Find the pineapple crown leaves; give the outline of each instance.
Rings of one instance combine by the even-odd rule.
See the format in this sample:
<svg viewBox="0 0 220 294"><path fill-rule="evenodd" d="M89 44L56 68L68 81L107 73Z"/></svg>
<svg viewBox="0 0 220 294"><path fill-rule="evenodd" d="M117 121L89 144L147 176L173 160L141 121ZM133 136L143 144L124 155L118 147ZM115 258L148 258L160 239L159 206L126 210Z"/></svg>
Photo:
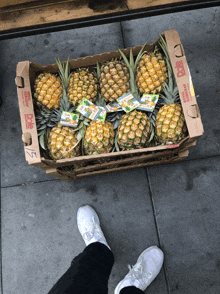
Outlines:
<svg viewBox="0 0 220 294"><path fill-rule="evenodd" d="M148 144L152 141L155 135L155 119L152 117L153 115L152 113L152 116L151 116L149 116L150 122L151 122L150 126L151 128L150 133L150 137L148 141Z"/></svg>
<svg viewBox="0 0 220 294"><path fill-rule="evenodd" d="M130 48L130 63L125 55L120 49L118 50L120 53L123 59L129 70L130 76L130 83L131 91L134 97L139 101L140 99L138 93L137 87L135 81L135 66L134 59L133 55L132 48Z"/></svg>
<svg viewBox="0 0 220 294"><path fill-rule="evenodd" d="M147 43L145 43L142 47L137 56L135 62L134 59L132 48L130 48L130 56L129 60L131 61L128 61L128 59L125 55L120 49L118 50L120 53L123 59L129 70L130 76L130 83L131 91L133 95L136 100L140 101L140 95L139 95L136 83L136 79L135 78L137 65L141 57L142 57L144 48Z"/></svg>
<svg viewBox="0 0 220 294"><path fill-rule="evenodd" d="M104 96L103 98L101 94L99 91L98 96L95 102L95 104L98 106L102 106L103 108L106 104L105 99L104 101ZM100 66L98 60L97 61L97 76L99 82L100 80Z"/></svg>
<svg viewBox="0 0 220 294"><path fill-rule="evenodd" d="M161 93L160 96L163 100L162 104L172 104L180 101L179 93L174 74L169 54L167 45L163 37L160 34L160 41L159 43L163 51L166 58L167 67L168 69L168 83L166 83L165 81L163 90L164 94Z"/></svg>
<svg viewBox="0 0 220 294"><path fill-rule="evenodd" d="M69 60L70 57L69 56L67 61L66 64L62 64L59 58L55 59L58 67L60 76L64 89L68 89L67 88L69 84L70 77Z"/></svg>
<svg viewBox="0 0 220 294"><path fill-rule="evenodd" d="M112 113L108 113L107 116L106 120L111 123L113 124L113 126L114 130L118 128L122 115L122 112L114 112Z"/></svg>
<svg viewBox="0 0 220 294"><path fill-rule="evenodd" d="M118 153L120 150L119 145L117 139L117 134L118 130L116 130L115 134L114 147L112 151L113 152L116 150Z"/></svg>
<svg viewBox="0 0 220 294"><path fill-rule="evenodd" d="M46 150L48 136L51 129L53 127L57 124L57 120L56 109L51 110L41 109L42 110L38 110L36 117L36 122L39 140L39 143L42 149Z"/></svg>

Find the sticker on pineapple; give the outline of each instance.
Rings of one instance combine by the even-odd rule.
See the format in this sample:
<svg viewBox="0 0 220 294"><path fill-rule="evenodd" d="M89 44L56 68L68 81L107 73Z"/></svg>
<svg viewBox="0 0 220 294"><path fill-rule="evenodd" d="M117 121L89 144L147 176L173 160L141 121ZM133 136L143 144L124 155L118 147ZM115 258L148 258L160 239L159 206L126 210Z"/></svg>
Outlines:
<svg viewBox="0 0 220 294"><path fill-rule="evenodd" d="M105 106L104 107L107 112L114 112L121 111L123 110L121 106L121 105L116 102L112 102L114 103L111 103Z"/></svg>
<svg viewBox="0 0 220 294"><path fill-rule="evenodd" d="M131 93L129 93L117 99L118 103L122 106L123 110L127 113L137 108L140 104L134 97Z"/></svg>
<svg viewBox="0 0 220 294"><path fill-rule="evenodd" d="M79 119L79 115L77 114L72 113L63 111L61 115L61 118L60 125L72 127L77 127Z"/></svg>
<svg viewBox="0 0 220 294"><path fill-rule="evenodd" d="M146 111L153 112L154 109L159 98L159 95L151 94L144 94L141 99L140 101L140 105L137 109Z"/></svg>
<svg viewBox="0 0 220 294"><path fill-rule="evenodd" d="M96 120L103 121L104 123L106 116L106 111L103 107L94 105L93 103L86 99L83 99L79 106L77 107L77 111L84 115L86 117L90 119L95 121Z"/></svg>

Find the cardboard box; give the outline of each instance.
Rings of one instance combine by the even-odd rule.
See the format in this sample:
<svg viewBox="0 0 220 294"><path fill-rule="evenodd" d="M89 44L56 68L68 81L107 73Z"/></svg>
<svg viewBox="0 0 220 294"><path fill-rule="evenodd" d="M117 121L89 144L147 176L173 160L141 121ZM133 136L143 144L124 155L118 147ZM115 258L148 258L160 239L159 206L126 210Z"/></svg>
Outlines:
<svg viewBox="0 0 220 294"><path fill-rule="evenodd" d="M32 95L32 91L35 78L40 72L47 71L54 73L58 73L58 68L56 64L42 66L30 61L18 62L15 83L16 81L22 129L25 155L28 163L37 167L44 169L46 173L65 180L81 178L99 174L154 165L177 162L182 160L188 156L188 150L195 145L197 140L204 133L199 110L195 95L193 86L183 47L180 40L179 34L174 30L168 31L164 31L163 35L167 43L170 57L180 95L181 102L188 130L188 136L177 144L156 146L147 148L130 150L90 156L82 156L54 161L43 157L40 151L37 132L34 110ZM73 69L81 67L96 66L97 59L101 63L120 56L119 51L114 51L97 55L76 59L70 61L70 68ZM73 171L69 172L67 167L79 164L86 163L86 167L76 167ZM158 39L154 44L146 45L146 50L152 51L158 43ZM133 55L136 57L142 46L137 46L133 48ZM130 48L122 50L126 56L129 56ZM102 163L99 162L102 158ZM66 171L62 168L65 167Z"/></svg>

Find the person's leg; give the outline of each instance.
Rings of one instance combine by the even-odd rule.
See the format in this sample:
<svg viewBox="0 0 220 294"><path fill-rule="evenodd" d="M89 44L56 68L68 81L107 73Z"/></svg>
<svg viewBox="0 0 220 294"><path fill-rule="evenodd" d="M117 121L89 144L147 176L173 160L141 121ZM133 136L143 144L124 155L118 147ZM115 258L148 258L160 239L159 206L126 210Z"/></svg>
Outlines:
<svg viewBox="0 0 220 294"><path fill-rule="evenodd" d="M79 208L77 215L77 222L79 230L87 246L84 251L74 258L70 267L67 271L58 281L53 287L48 294L90 294L94 293L99 294L108 294L108 281L114 261L114 256L101 230L98 216L90 206L86 205Z"/></svg>
<svg viewBox="0 0 220 294"><path fill-rule="evenodd" d="M162 266L164 257L163 258L163 253L157 246L152 246L142 252L138 259L136 264L132 268L129 265L129 272L121 282L116 286L114 294L143 294L143 292L150 284L156 277L160 271Z"/></svg>

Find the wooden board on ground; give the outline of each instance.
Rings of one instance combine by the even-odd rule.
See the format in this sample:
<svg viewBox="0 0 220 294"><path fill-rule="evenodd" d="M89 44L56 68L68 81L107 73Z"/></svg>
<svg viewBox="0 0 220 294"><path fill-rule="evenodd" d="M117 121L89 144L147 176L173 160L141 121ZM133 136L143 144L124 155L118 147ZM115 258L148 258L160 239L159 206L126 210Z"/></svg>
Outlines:
<svg viewBox="0 0 220 294"><path fill-rule="evenodd" d="M101 1L91 0L46 0L42 1L38 0L7 0L1 1L0 8L0 32L29 28L35 26L41 26L45 27L54 24L66 22L75 22L84 19L93 19L101 17L101 16L117 14L130 13L137 11L146 11L147 9L158 8L175 5L183 3L196 2L192 0L153 0L114 0L102 1L105 3L100 5Z"/></svg>

